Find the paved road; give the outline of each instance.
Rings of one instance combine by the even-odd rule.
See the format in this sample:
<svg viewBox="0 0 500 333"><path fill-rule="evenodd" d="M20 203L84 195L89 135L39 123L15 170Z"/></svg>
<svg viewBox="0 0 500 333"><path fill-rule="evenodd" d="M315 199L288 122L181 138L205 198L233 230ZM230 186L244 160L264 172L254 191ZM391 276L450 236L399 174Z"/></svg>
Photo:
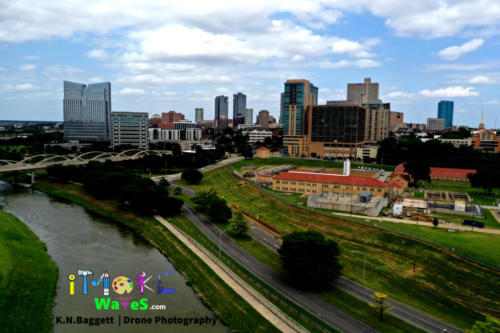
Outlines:
<svg viewBox="0 0 500 333"><path fill-rule="evenodd" d="M206 235L216 244L221 243L222 250L243 266L278 292L321 319L333 327L343 332L377 332L377 331L324 301L312 293L299 290L290 286L283 280L281 275L251 255L245 250L240 247L229 237L218 229L218 227L211 223L186 203L182 209L184 214Z"/></svg>

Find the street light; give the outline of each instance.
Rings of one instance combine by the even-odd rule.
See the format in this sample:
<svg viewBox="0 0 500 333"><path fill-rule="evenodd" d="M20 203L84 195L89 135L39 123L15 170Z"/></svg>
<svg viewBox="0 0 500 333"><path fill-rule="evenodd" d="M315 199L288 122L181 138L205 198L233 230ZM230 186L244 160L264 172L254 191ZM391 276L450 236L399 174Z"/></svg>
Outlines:
<svg viewBox="0 0 500 333"><path fill-rule="evenodd" d="M220 233L219 242L219 257L221 257L221 241L222 231L223 230L219 229Z"/></svg>
<svg viewBox="0 0 500 333"><path fill-rule="evenodd" d="M355 253L360 254L364 256L363 263L363 281L365 281L366 269L366 258L367 252L365 248L364 251L365 252L355 250L351 250L352 253Z"/></svg>

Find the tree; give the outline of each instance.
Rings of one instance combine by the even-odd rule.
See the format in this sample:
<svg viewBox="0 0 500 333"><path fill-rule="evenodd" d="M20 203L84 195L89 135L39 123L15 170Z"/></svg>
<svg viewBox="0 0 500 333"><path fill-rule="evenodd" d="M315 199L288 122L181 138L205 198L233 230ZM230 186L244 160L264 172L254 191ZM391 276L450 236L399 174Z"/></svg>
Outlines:
<svg viewBox="0 0 500 333"><path fill-rule="evenodd" d="M232 217L232 212L230 208L227 204L225 200L216 196L209 202L208 206L206 211L207 215L211 222L216 223L225 223Z"/></svg>
<svg viewBox="0 0 500 333"><path fill-rule="evenodd" d="M376 308L378 313L379 313L380 320L382 323L384 313L385 313L392 309L389 306L385 301L388 296L388 295L379 292L375 292L372 298L375 302L375 304L371 304L372 307Z"/></svg>
<svg viewBox="0 0 500 333"><path fill-rule="evenodd" d="M405 163L405 171L410 175L413 180L415 184L420 180L429 181L430 179L430 168L426 161L412 161L410 162Z"/></svg>
<svg viewBox="0 0 500 333"><path fill-rule="evenodd" d="M432 222L435 228L437 228L437 227L439 223L438 218L436 217L434 217Z"/></svg>
<svg viewBox="0 0 500 333"><path fill-rule="evenodd" d="M278 251L280 255L286 275L290 283L305 289L323 289L331 286L335 279L340 276L342 268L338 260L340 252L336 242L325 238L321 233L314 231L308 231L306 232L294 232L283 237L283 243L281 247Z"/></svg>
<svg viewBox="0 0 500 333"><path fill-rule="evenodd" d="M468 333L499 333L500 331L500 320L495 318L490 317L486 317L486 320L482 322L478 321L476 321L476 322L471 329L466 331Z"/></svg>
<svg viewBox="0 0 500 333"><path fill-rule="evenodd" d="M472 187L481 187L487 190L490 196L494 187L500 187L500 173L499 169L500 165L496 164L492 164L491 166L483 167L478 168L477 173L473 174L468 174L469 179Z"/></svg>
<svg viewBox="0 0 500 333"><path fill-rule="evenodd" d="M202 191L198 193L194 196L192 200L197 210L206 214L209 220L214 223L223 223L227 222L232 215L232 211L223 198L220 198L215 190L212 189L208 191Z"/></svg>
<svg viewBox="0 0 500 333"><path fill-rule="evenodd" d="M201 212L205 212L213 198L217 196L217 192L213 189L208 190L210 191L201 191L197 193L196 194L192 199L192 203L193 202L196 209Z"/></svg>
<svg viewBox="0 0 500 333"><path fill-rule="evenodd" d="M181 176L182 179L191 184L199 184L201 181L203 177L203 175L199 170L191 168L187 168L189 169L184 170Z"/></svg>
<svg viewBox="0 0 500 333"><path fill-rule="evenodd" d="M239 210L237 210L234 215L235 215L233 220L231 221L232 223L232 227L231 229L234 234L239 237L243 237L247 235L250 229L248 221Z"/></svg>
<svg viewBox="0 0 500 333"><path fill-rule="evenodd" d="M245 145L240 146L239 150L238 150L241 155L247 159L251 159L253 156L253 151L252 147L248 144L243 144Z"/></svg>
<svg viewBox="0 0 500 333"><path fill-rule="evenodd" d="M164 177L162 177L159 182L159 186L166 188L169 187L170 184L169 184L168 180Z"/></svg>

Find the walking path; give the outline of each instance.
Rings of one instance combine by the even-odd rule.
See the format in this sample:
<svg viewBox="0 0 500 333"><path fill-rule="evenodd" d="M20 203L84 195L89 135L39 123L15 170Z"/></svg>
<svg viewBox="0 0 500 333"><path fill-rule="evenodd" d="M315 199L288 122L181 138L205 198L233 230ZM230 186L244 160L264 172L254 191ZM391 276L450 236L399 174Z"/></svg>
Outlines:
<svg viewBox="0 0 500 333"><path fill-rule="evenodd" d="M353 214L336 212L332 212L333 217L334 216L353 217L357 218L370 220L383 221L395 223L411 224L416 225L430 227L434 227L433 223L427 222L410 220L406 219L400 219L388 217L374 217L362 215ZM480 228L473 228L469 226L465 226L453 223L445 222L441 222L437 227L438 228L453 229L465 231L472 231L476 232L496 234L500 234L500 229Z"/></svg>
<svg viewBox="0 0 500 333"><path fill-rule="evenodd" d="M268 300L245 282L224 264L214 255L193 239L160 216L154 218L164 225L176 237L193 252L222 279L228 285L266 319L282 332L297 332L304 333L308 331L275 306Z"/></svg>

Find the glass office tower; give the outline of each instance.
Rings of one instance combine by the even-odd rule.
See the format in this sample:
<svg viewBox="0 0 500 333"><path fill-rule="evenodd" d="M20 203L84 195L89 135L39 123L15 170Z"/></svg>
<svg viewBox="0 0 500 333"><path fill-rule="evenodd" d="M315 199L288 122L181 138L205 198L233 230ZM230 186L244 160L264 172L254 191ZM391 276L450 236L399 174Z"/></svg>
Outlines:
<svg viewBox="0 0 500 333"><path fill-rule="evenodd" d="M111 83L109 82L91 84L87 85L66 81L64 81L64 98L63 102L64 118L64 138L71 141L90 142L111 141Z"/></svg>
<svg viewBox="0 0 500 333"><path fill-rule="evenodd" d="M317 105L318 92L318 88L308 81L306 80L287 80L285 83L284 91L281 108L282 121L284 130L284 135L303 135L303 130L304 112L308 105Z"/></svg>
<svg viewBox="0 0 500 333"><path fill-rule="evenodd" d="M246 106L246 95L240 92L236 93L238 94L233 94L233 120L239 117L243 117L245 116Z"/></svg>
<svg viewBox="0 0 500 333"><path fill-rule="evenodd" d="M453 114L454 102L452 101L447 101L443 100L438 103L438 118L441 119L445 119L445 127L448 128L452 127L453 119Z"/></svg>

